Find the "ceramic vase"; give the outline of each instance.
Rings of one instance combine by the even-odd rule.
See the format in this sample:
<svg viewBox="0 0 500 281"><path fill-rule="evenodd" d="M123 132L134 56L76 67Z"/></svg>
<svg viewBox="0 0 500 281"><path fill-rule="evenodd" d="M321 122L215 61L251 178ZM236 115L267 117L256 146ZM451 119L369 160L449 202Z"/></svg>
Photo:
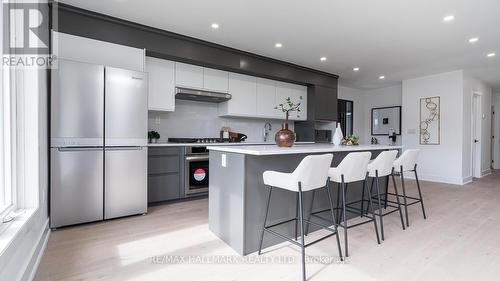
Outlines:
<svg viewBox="0 0 500 281"><path fill-rule="evenodd" d="M334 134L332 138L332 142L335 146L339 146L341 144L344 137L342 131L340 127L340 124L337 124L337 126L335 130Z"/></svg>
<svg viewBox="0 0 500 281"><path fill-rule="evenodd" d="M286 121L282 124L282 129L277 132L275 136L275 140L276 144L280 147L292 147L295 141L295 136L294 132L288 129L288 113L286 117Z"/></svg>

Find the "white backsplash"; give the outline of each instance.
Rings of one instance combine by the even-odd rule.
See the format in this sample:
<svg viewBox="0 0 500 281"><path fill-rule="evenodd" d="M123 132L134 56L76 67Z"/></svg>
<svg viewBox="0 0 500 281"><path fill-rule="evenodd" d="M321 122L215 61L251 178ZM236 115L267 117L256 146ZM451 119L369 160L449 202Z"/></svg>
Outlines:
<svg viewBox="0 0 500 281"><path fill-rule="evenodd" d="M218 104L214 103L199 102L176 100L176 108L175 112L149 112L148 125L148 130L154 130L159 132L161 136L160 142L166 142L169 137L219 137L220 129L224 126L228 126L232 132L242 133L248 136L247 141L258 142L263 141L264 123L269 122L272 126L272 131L269 135L268 142L274 143L274 136L277 131L281 129L282 121L269 119L238 118L218 117ZM294 121L289 121L289 129L293 130L294 126Z"/></svg>

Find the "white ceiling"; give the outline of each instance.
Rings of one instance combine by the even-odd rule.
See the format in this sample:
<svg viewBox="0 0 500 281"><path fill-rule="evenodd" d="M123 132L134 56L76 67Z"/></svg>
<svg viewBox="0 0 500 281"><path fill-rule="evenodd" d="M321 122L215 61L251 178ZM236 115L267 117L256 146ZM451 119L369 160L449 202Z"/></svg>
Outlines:
<svg viewBox="0 0 500 281"><path fill-rule="evenodd" d="M378 88L397 84L406 79L459 69L464 69L491 85L495 92L500 92L500 0L281 0L106 0L60 0L72 5L193 37L340 75L342 84L362 89ZM443 22L443 17L450 14L455 15L455 21L447 23ZM479 37L479 42L473 44L467 43L470 37ZM209 26L214 22L220 24L219 30L214 30ZM497 56L493 58L485 57L488 52L496 52ZM275 42L281 42L283 46L280 50L274 47ZM355 66L360 67L360 71L356 73L351 70ZM319 62L322 55L328 58L325 62ZM379 75L385 75L385 80L378 80Z"/></svg>

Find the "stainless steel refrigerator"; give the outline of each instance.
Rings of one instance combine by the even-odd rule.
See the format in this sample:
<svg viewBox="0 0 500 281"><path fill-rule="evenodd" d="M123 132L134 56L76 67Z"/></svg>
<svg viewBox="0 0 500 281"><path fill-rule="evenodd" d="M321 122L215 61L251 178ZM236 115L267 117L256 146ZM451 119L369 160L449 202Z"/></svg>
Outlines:
<svg viewBox="0 0 500 281"><path fill-rule="evenodd" d="M58 68L52 71L51 84L51 153L50 226L53 228L137 214L147 213L147 73L59 59Z"/></svg>

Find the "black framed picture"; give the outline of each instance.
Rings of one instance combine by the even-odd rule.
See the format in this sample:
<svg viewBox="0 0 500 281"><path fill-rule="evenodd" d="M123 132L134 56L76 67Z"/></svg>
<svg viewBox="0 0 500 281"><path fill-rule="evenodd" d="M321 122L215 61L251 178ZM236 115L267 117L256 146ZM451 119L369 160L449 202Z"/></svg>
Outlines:
<svg viewBox="0 0 500 281"><path fill-rule="evenodd" d="M397 135L401 135L401 106L389 106L391 107L386 107L372 108L371 113L371 135L388 135L391 128Z"/></svg>

